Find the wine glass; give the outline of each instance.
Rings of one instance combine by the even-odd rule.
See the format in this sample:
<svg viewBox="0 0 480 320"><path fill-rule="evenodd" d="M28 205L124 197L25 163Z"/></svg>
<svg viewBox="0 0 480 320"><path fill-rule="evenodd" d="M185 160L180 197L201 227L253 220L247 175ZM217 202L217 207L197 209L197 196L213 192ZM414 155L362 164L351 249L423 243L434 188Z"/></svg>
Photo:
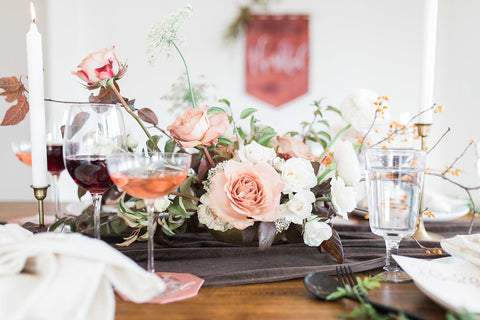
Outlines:
<svg viewBox="0 0 480 320"><path fill-rule="evenodd" d="M33 165L32 164L31 151L31 146L30 141L20 141L16 142L12 142L11 144L12 150L17 158L23 163L29 166Z"/></svg>
<svg viewBox="0 0 480 320"><path fill-rule="evenodd" d="M377 149L373 148L365 150L366 182L368 201L369 221L371 230L374 234L384 237L386 246L386 263L380 276L384 281L395 282L402 282L411 281L410 277L400 269L392 257L392 253L397 255L400 242L403 238L412 236L415 232L420 206L426 155L425 151L410 149Z"/></svg>
<svg viewBox="0 0 480 320"><path fill-rule="evenodd" d="M95 238L100 239L100 215L102 194L114 184L108 174L106 163L106 157L111 154L120 152L126 150L125 145L125 132L123 119L120 107L110 104L86 104L70 104L64 133L63 154L66 168L73 180L81 187L88 191L92 195L94 212L93 218L94 222L94 229L93 234Z"/></svg>
<svg viewBox="0 0 480 320"><path fill-rule="evenodd" d="M59 196L58 181L61 173L65 168L63 156L63 132L67 119L67 104L56 102L46 102L46 132L47 154L47 168L52 177L52 183L54 199L54 211L56 220L60 219L63 215L60 210L59 203Z"/></svg>
<svg viewBox="0 0 480 320"><path fill-rule="evenodd" d="M124 153L111 155L107 159L107 167L111 178L116 185L130 195L144 200L146 206L148 223L147 227L148 237L148 251L147 270L154 273L153 239L154 231L154 202L156 198L166 197L170 193L180 186L186 177L190 167L191 155L184 153L156 153L142 154Z"/></svg>

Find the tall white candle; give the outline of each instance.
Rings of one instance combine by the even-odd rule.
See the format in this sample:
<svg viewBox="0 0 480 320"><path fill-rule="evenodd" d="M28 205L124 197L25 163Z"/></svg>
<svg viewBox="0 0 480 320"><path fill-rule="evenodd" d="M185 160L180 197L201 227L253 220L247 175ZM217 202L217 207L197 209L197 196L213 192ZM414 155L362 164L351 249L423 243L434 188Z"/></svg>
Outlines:
<svg viewBox="0 0 480 320"><path fill-rule="evenodd" d="M28 77L30 124L31 147L32 161L32 185L35 187L44 187L48 185L47 180L47 165L46 142L45 115L44 92L43 67L42 38L37 28L35 10L33 3L30 4L31 10L32 22L29 30L26 36L28 67Z"/></svg>
<svg viewBox="0 0 480 320"><path fill-rule="evenodd" d="M433 105L434 81L435 62L436 40L438 6L438 0L424 0L423 31L420 82L419 107L418 111L421 112L427 109ZM432 123L433 110L424 113L417 118L417 123Z"/></svg>

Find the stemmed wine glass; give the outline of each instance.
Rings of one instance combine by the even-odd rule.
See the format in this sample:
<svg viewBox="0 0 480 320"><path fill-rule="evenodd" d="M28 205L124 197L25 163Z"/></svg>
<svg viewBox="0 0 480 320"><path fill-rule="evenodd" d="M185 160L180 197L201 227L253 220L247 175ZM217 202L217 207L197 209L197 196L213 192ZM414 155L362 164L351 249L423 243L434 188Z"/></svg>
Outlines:
<svg viewBox="0 0 480 320"><path fill-rule="evenodd" d="M148 253L147 270L151 272L155 272L154 265L153 246L154 224L154 201L158 198L165 197L170 193L180 186L186 177L190 167L191 155L184 153L156 153L142 154L124 153L111 155L107 159L107 167L111 178L116 185L130 195L144 200L146 206L148 223L147 229L148 235Z"/></svg>
<svg viewBox="0 0 480 320"><path fill-rule="evenodd" d="M371 230L374 234L384 237L386 246L386 263L380 276L384 281L395 282L403 282L412 280L409 276L401 270L392 258L392 254L398 254L399 243L403 238L412 236L415 232L420 206L426 155L425 151L410 149L377 149L373 148L365 150L366 184L368 199L369 221Z"/></svg>
<svg viewBox="0 0 480 320"><path fill-rule="evenodd" d="M103 193L113 185L107 170L106 157L111 154L120 152L125 150L125 132L123 118L119 107L112 104L70 104L64 133L63 154L66 168L73 180L81 187L90 192L93 200L94 216L94 237L100 240L100 219L101 201Z"/></svg>
<svg viewBox="0 0 480 320"><path fill-rule="evenodd" d="M62 216L59 205L59 198L58 181L61 173L65 168L63 156L63 141L62 130L63 130L67 120L66 118L67 114L66 110L67 105L63 103L51 102L46 102L46 131L47 153L47 164L48 170L52 176L52 183L54 199L54 204L55 220L59 220Z"/></svg>

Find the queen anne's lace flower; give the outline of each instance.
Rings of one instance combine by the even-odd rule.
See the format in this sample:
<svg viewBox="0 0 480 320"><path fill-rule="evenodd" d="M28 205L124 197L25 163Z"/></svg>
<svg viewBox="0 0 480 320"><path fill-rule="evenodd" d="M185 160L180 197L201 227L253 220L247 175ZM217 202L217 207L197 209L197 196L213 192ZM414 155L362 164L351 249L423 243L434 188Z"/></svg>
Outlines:
<svg viewBox="0 0 480 320"><path fill-rule="evenodd" d="M162 52L164 52L168 55L171 55L170 50L173 44L179 45L184 42L178 35L178 31L182 26L186 18L192 15L192 7L188 4L185 8L179 9L174 13L172 13L159 22L152 27L147 37L147 48L146 52L149 63L153 63Z"/></svg>
<svg viewBox="0 0 480 320"><path fill-rule="evenodd" d="M305 244L309 246L313 246L317 247L321 245L323 241L330 239L332 235L332 229L327 223L319 221L310 221L305 224L303 237Z"/></svg>

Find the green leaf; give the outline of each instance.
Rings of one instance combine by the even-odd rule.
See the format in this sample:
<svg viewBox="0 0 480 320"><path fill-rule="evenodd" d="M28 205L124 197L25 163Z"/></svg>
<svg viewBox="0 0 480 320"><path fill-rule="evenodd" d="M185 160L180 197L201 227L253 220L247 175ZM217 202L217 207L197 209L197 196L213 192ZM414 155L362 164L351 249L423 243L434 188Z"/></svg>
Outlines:
<svg viewBox="0 0 480 320"><path fill-rule="evenodd" d="M110 222L110 226L112 229L114 233L119 234L126 230L128 226L127 225L122 219L117 219Z"/></svg>
<svg viewBox="0 0 480 320"><path fill-rule="evenodd" d="M147 140L146 144L148 152L155 152L159 149L157 149L158 143L161 137L157 135L153 135L152 138L153 142L149 139ZM154 141L155 145L153 144Z"/></svg>
<svg viewBox="0 0 480 320"><path fill-rule="evenodd" d="M61 218L51 225L48 229L49 232L53 231L62 224L64 223L67 218L68 217L63 217Z"/></svg>
<svg viewBox="0 0 480 320"><path fill-rule="evenodd" d="M188 213L181 207L178 197L176 197L173 203L168 207L168 211L170 215L179 215L187 217L189 217ZM175 203L176 202L178 203Z"/></svg>
<svg viewBox="0 0 480 320"><path fill-rule="evenodd" d="M208 115L215 114L225 113L225 110L223 108L217 107L210 107L207 111L207 113Z"/></svg>
<svg viewBox="0 0 480 320"><path fill-rule="evenodd" d="M272 127L268 126L266 127L259 131L261 132L258 133L267 134L276 133L274 129Z"/></svg>
<svg viewBox="0 0 480 320"><path fill-rule="evenodd" d="M317 131L317 135L321 135L327 138L327 141L331 141L332 138L331 137L327 132L323 131L319 131L318 133Z"/></svg>
<svg viewBox="0 0 480 320"><path fill-rule="evenodd" d="M226 138L220 137L218 137L218 144L225 145L231 145L232 143L232 141Z"/></svg>
<svg viewBox="0 0 480 320"><path fill-rule="evenodd" d="M261 137L255 140L258 142L258 143L264 146L266 146L271 139L277 136L277 134L275 133L271 134L268 134Z"/></svg>
<svg viewBox="0 0 480 320"><path fill-rule="evenodd" d="M243 130L239 127L236 128L239 135L242 140L245 140L246 136L246 135Z"/></svg>
<svg viewBox="0 0 480 320"><path fill-rule="evenodd" d="M326 110L332 111L338 113L341 117L342 115L342 114L340 110L334 107L329 105L330 106L327 106Z"/></svg>
<svg viewBox="0 0 480 320"><path fill-rule="evenodd" d="M318 123L322 123L323 124L328 128L330 128L330 125L328 121L326 120L319 120Z"/></svg>
<svg viewBox="0 0 480 320"><path fill-rule="evenodd" d="M175 141L171 140L167 140L164 147L164 151L167 153L171 153L174 152L175 148L177 144Z"/></svg>
<svg viewBox="0 0 480 320"><path fill-rule="evenodd" d="M249 108L242 110L240 117L240 119L244 119L246 118L255 112L258 111L257 109L253 108Z"/></svg>
<svg viewBox="0 0 480 320"><path fill-rule="evenodd" d="M221 103L225 103L229 108L230 106L230 104L229 100L228 100L224 98L223 98L218 101Z"/></svg>

